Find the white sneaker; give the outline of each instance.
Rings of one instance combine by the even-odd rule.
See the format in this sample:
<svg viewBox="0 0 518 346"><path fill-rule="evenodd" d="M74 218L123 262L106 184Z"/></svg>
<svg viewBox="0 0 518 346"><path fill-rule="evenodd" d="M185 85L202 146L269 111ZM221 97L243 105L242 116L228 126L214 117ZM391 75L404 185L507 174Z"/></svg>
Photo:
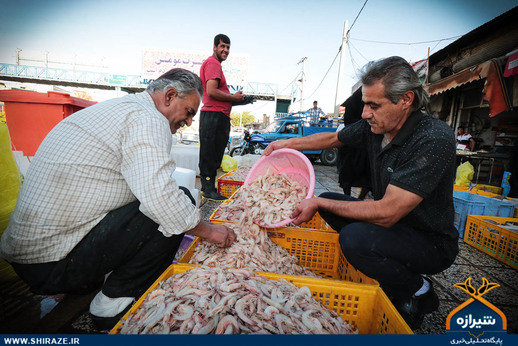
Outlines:
<svg viewBox="0 0 518 346"><path fill-rule="evenodd" d="M91 302L90 307L90 313L97 317L113 317L123 311L131 304L136 300L132 297L122 297L112 298L108 297L101 292L103 291L99 291L99 292L94 298Z"/></svg>

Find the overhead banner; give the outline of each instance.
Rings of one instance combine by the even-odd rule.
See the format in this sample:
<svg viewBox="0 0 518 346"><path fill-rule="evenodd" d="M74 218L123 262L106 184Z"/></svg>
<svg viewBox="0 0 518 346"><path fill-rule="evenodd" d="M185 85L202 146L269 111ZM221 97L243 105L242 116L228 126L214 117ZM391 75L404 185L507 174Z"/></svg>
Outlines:
<svg viewBox="0 0 518 346"><path fill-rule="evenodd" d="M153 80L157 78L162 74L173 68L183 68L193 72L199 75L201 65L213 52L190 51L180 50L167 51L163 50L147 50L143 52L142 69L141 75L144 80ZM249 66L249 55L230 54L227 60L222 63L223 70L228 85L246 85Z"/></svg>

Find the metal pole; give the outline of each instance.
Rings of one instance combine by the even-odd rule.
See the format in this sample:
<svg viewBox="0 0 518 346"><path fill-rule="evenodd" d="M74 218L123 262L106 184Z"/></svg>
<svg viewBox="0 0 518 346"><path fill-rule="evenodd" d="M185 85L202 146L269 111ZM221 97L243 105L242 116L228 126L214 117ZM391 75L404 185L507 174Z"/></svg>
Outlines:
<svg viewBox="0 0 518 346"><path fill-rule="evenodd" d="M427 67L426 78L425 83L428 84L429 82L429 63L430 51L430 47L428 47L427 61L427 65L426 69Z"/></svg>
<svg viewBox="0 0 518 346"><path fill-rule="evenodd" d="M305 62L307 58L308 57L303 57L299 62L299 64L302 63L302 75L300 80L299 80L301 83L301 88L300 107L300 111L303 111L304 92L304 88L305 72Z"/></svg>
<svg viewBox="0 0 518 346"><path fill-rule="evenodd" d="M16 48L16 65L20 65L20 52L23 50Z"/></svg>
<svg viewBox="0 0 518 346"><path fill-rule="evenodd" d="M344 28L342 40L342 44L340 50L340 61L338 73L336 92L335 97L334 118L338 118L339 107L338 100L338 95L340 91L340 88L342 76L342 72L344 61L344 52L348 37L347 38L348 28L348 20L346 20L344 24Z"/></svg>

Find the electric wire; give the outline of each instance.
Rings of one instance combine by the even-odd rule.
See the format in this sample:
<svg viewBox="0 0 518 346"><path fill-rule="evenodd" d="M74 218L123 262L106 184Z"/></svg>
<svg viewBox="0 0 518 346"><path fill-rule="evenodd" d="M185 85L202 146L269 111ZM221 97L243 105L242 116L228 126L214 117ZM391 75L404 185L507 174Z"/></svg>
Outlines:
<svg viewBox="0 0 518 346"><path fill-rule="evenodd" d="M352 42L348 41L347 44L350 51L353 49L367 62L371 61L363 55L355 46ZM352 55L351 58L352 60ZM351 52L350 53L351 55Z"/></svg>
<svg viewBox="0 0 518 346"><path fill-rule="evenodd" d="M331 64L326 73L322 79L319 84L310 96L306 97L310 99L320 87L327 76L329 72L333 66L340 52L340 49L335 56L332 63Z"/></svg>
<svg viewBox="0 0 518 346"><path fill-rule="evenodd" d="M330 66L322 79L319 84L313 92L308 98L311 98L316 92L320 87L327 76L329 72L333 66L338 56L342 49L342 44L341 44L336 55L335 56ZM369 0L365 0L364 4L363 5L354 20L351 26L347 31L346 33L346 37L348 37L349 33L353 27L362 12L368 1Z"/></svg>
<svg viewBox="0 0 518 346"><path fill-rule="evenodd" d="M350 55L351 63L352 65L355 70L359 68L359 67L354 58L353 58L351 46L350 46L349 42L347 42L349 57Z"/></svg>
<svg viewBox="0 0 518 346"><path fill-rule="evenodd" d="M407 43L401 42L391 42L383 41L369 40L354 38L351 37L350 40L357 41L365 42L382 44L401 45L413 45L431 43L437 42L439 43L443 41L449 40L453 40L462 37L462 35L457 36L435 40L416 42Z"/></svg>
<svg viewBox="0 0 518 346"><path fill-rule="evenodd" d="M347 38L349 35L349 33L352 29L358 18L366 5L368 1L369 0L366 0L363 5L362 7L358 13L351 26L347 31L346 36Z"/></svg>
<svg viewBox="0 0 518 346"><path fill-rule="evenodd" d="M303 72L299 72L296 76L290 83L286 85L286 87L282 90L280 92L282 95L282 91L283 92L296 81L297 81L299 77L302 73Z"/></svg>

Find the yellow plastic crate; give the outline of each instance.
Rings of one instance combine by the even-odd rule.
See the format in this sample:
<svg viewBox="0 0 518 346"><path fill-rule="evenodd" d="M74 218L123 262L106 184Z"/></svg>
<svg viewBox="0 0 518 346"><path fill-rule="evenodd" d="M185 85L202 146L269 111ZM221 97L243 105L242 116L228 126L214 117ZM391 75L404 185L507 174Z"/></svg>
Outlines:
<svg viewBox="0 0 518 346"><path fill-rule="evenodd" d="M369 277L357 270L350 264L347 261L341 250L338 238L338 233L334 233L316 230L310 230L291 227L282 228L267 230L269 237L277 244L299 259L300 264L308 268L318 275L324 278L374 285L380 285L377 281ZM178 262L181 263L189 263L194 253L196 247L202 239L196 238L195 239Z"/></svg>
<svg viewBox="0 0 518 346"><path fill-rule="evenodd" d="M299 227L304 228L311 229L315 229L323 231L327 231L335 233L337 232L329 226L325 221L320 215L318 211L313 217L312 219L299 225Z"/></svg>
<svg viewBox="0 0 518 346"><path fill-rule="evenodd" d="M282 278L299 287L307 287L311 290L313 297L338 314L347 322L359 330L359 334L414 334L379 286L366 285L326 279L317 279L260 272L256 272L269 279L277 280ZM170 266L140 298L110 332L110 334L118 334L124 320L131 314L138 310L142 304L147 294L157 287L160 282L175 274L180 274L197 266L193 265L178 264Z"/></svg>
<svg viewBox="0 0 518 346"><path fill-rule="evenodd" d="M518 232L503 227L508 221L518 226L518 218L495 217L479 215L468 215L464 236L464 241L468 244L504 263L518 270Z"/></svg>
<svg viewBox="0 0 518 346"><path fill-rule="evenodd" d="M470 192L471 193L477 194L482 196L489 197L502 196L499 194L495 193L478 188L478 189L474 187L470 190L468 186L464 186L454 185L454 190Z"/></svg>
<svg viewBox="0 0 518 346"><path fill-rule="evenodd" d="M503 189L504 188L495 186L480 184L466 184L465 186L455 185L454 184L454 189L457 190L461 190L466 191L471 188L470 192L474 190L477 190L482 192L491 193L497 195L501 195L503 191ZM494 196L489 196L492 197Z"/></svg>
<svg viewBox="0 0 518 346"><path fill-rule="evenodd" d="M219 194L229 198L243 185L244 181L231 180L227 178L234 174L234 172L230 172L226 174L221 176L217 181L217 191Z"/></svg>
<svg viewBox="0 0 518 346"><path fill-rule="evenodd" d="M474 186L474 189L486 191L484 192L491 192L496 194L501 195L503 191L503 189L504 188L495 186L480 184L478 184Z"/></svg>

